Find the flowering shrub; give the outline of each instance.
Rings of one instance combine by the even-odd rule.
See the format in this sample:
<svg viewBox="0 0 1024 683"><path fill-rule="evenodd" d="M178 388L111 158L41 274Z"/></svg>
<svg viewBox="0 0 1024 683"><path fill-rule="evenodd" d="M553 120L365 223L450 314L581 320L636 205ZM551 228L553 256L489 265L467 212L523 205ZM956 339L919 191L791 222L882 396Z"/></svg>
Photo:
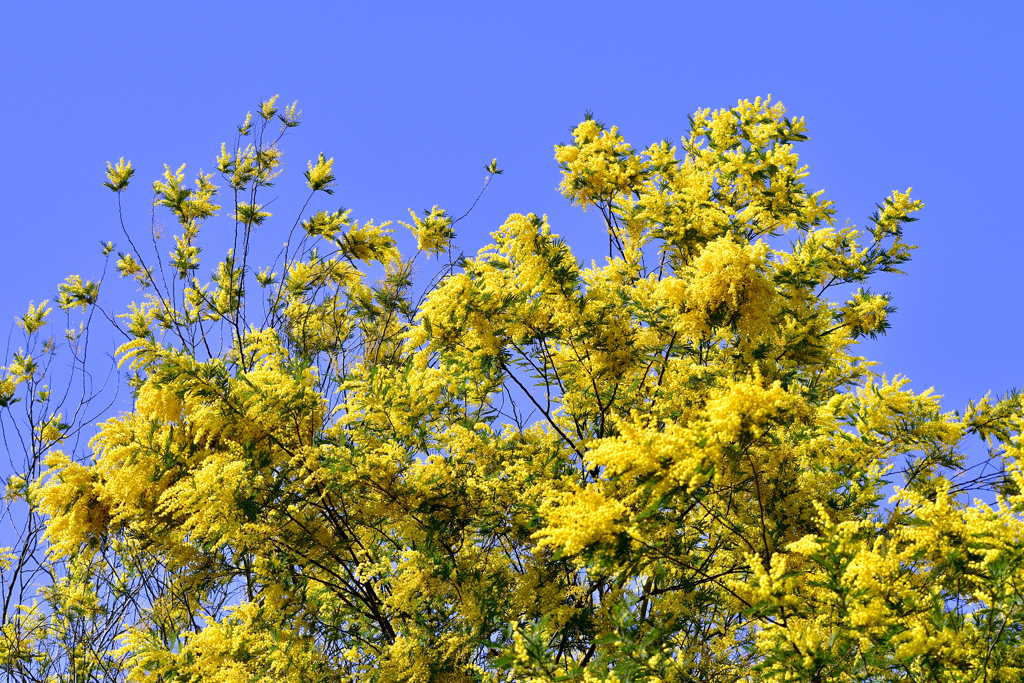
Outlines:
<svg viewBox="0 0 1024 683"><path fill-rule="evenodd" d="M0 641L0 666L15 677L149 681L717 681L1018 680L1023 666L1024 508L1021 431L1024 406L1015 394L944 414L932 392L913 393L904 378L879 376L856 350L859 338L885 333L893 308L865 285L874 273L895 272L911 255L902 231L923 204L898 190L884 200L866 228L836 227L832 203L807 189L794 145L806 138L804 123L768 99L694 113L688 138L639 150L589 116L556 151L568 200L603 217L610 251L605 263L584 268L543 216L511 215L475 257L452 258L457 221L437 206L408 223L420 251L403 255L387 225L360 224L345 210L310 214L275 265L251 263L253 229L273 218L257 195L281 172L280 131L298 126L298 112L270 100L239 127L239 144L221 149L218 179L230 188L236 242L205 283L200 278L200 232L222 209L214 176L200 174L191 189L181 168L155 182L156 202L178 220L169 261L140 248L117 254L115 268L143 291L113 322L127 338L116 352L133 393L133 409L101 422L83 459L61 444L88 425L89 414L47 412L46 371L59 348L47 338L49 307L32 305L22 322L28 344L0 379L0 398L8 409L20 396L34 417L33 457L46 464L17 474L7 493L44 521L48 557L34 565L49 576L32 606L8 606ZM57 307L83 319L104 306L99 283L74 276L61 285ZM321 154L304 174L311 193L333 193L332 160ZM987 440L992 473L976 476L962 445L973 434ZM124 159L108 167L106 187L124 193L135 170ZM412 275L432 255L442 263L430 287L417 292ZM5 586L21 571L16 548L3 556ZM88 327L67 331L71 350ZM846 303L829 296L853 286Z"/></svg>

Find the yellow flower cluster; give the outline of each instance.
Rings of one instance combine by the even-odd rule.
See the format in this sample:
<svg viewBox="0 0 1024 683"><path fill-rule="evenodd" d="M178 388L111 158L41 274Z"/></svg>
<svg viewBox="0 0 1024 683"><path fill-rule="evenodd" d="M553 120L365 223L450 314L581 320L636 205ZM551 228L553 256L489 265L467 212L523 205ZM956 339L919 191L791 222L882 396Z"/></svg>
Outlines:
<svg viewBox="0 0 1024 683"><path fill-rule="evenodd" d="M597 121L591 118L583 122L573 130L573 144L556 146L555 157L565 173L561 186L562 193L574 203L584 208L608 201L620 193L628 193L629 187L640 178L641 164L615 127L607 130Z"/></svg>
<svg viewBox="0 0 1024 683"><path fill-rule="evenodd" d="M306 174L307 183L311 190L316 191L321 190L333 195L331 187L335 183L335 178L332 172L333 158L325 159L324 153L320 153L316 166L308 161L308 170Z"/></svg>
<svg viewBox="0 0 1024 683"><path fill-rule="evenodd" d="M606 498L594 486L572 492L566 492L548 499L544 510L548 523L547 527L536 535L539 540L538 547L552 546L572 556L593 543L613 540L614 535L623 530L622 523L628 511L620 501Z"/></svg>
<svg viewBox="0 0 1024 683"><path fill-rule="evenodd" d="M772 309L777 297L774 286L764 275L767 246L760 242L755 245L739 245L731 237L722 237L708 243L681 277L663 279L659 284L658 296L681 312L673 329L696 341L709 335L713 327L735 327L743 334L755 336L769 328Z"/></svg>
<svg viewBox="0 0 1024 683"><path fill-rule="evenodd" d="M451 227L453 219L443 210L436 205L422 217L418 217L410 208L409 212L414 224L401 223L406 227L416 236L418 248L430 254L437 254L448 249L455 234Z"/></svg>

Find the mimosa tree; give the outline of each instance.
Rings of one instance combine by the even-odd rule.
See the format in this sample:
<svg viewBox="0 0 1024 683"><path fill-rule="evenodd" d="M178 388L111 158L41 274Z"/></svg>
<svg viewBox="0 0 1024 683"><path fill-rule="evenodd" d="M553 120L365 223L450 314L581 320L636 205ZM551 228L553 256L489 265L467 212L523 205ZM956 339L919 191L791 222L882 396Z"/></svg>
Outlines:
<svg viewBox="0 0 1024 683"><path fill-rule="evenodd" d="M125 309L105 299L100 281L69 277L53 302L69 322L50 325L51 305L33 306L20 321L26 341L2 379L1 403L28 426L23 469L8 483L8 504L24 510L26 545L8 552L3 579L24 601L5 603L0 665L20 680L247 681L978 681L1017 680L1023 667L1024 509L1021 432L1024 405L1016 394L943 413L936 396L875 372L856 345L885 332L894 309L890 297L867 288L873 274L898 272L912 252L903 230L923 204L906 191L885 197L864 228L835 225L833 203L807 189L794 145L806 139L804 123L768 99L694 113L687 138L638 150L589 115L555 151L568 201L603 218L609 255L603 264L583 265L542 215L511 215L476 256L457 255L454 218L438 207L409 219L419 250L402 254L389 226L360 221L343 208L302 214L276 263L255 263L255 238L274 231L265 189L281 171L280 134L299 124L295 106L280 109L273 98L245 121L217 158L217 172L187 184L183 166L153 183L157 207L177 219L176 235L150 238L123 222L128 246L103 249L116 271L142 291ZM105 318L125 336L115 355L132 394L132 408L91 428L92 412L56 411L47 373L63 353L84 373L84 338ZM215 264L200 260L201 232L214 219L234 226L234 246ZM334 192L333 160L321 154L304 172L311 198ZM122 160L108 167L106 186L121 198L135 170ZM985 469L965 456L965 440L980 437L989 445Z"/></svg>

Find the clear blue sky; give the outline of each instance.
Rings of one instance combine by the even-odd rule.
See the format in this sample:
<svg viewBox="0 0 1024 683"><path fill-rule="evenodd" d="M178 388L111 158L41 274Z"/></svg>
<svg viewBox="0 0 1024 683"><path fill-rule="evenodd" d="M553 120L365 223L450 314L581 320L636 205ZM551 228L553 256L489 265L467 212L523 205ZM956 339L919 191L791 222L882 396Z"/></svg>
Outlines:
<svg viewBox="0 0 1024 683"><path fill-rule="evenodd" d="M688 114L700 107L720 107L770 93L808 123L811 139L799 149L811 172L808 184L836 202L839 217L863 225L874 204L895 189L913 188L926 205L908 240L919 245L906 277L888 276L871 284L875 291L892 291L898 308L889 337L861 347L889 373L907 373L918 390L935 386L947 408L961 408L967 399L1024 385L1024 287L1020 135L1024 127L1024 11L1020 3L883 2L689 3L684 2L342 3L183 2L81 3L7 3L0 27L1 126L6 142L1 174L0 322L13 320L29 300L50 299L66 274L98 275L101 265L99 240L121 241L114 198L102 185L105 162L125 155L139 171L125 203L129 224L143 235L148 223L150 184L166 164L210 169L221 144L260 99L277 93L303 110L303 124L284 142L285 169L273 220L261 228L261 237L277 246L295 214L306 160L322 151L336 159L337 194L318 208L351 207L358 218L394 219L436 203L457 214L470 205L492 156L506 171L460 228L460 245L474 252L510 212L544 212L581 257L601 258L600 218L571 209L558 193L553 148L589 108L638 147L686 132Z"/></svg>

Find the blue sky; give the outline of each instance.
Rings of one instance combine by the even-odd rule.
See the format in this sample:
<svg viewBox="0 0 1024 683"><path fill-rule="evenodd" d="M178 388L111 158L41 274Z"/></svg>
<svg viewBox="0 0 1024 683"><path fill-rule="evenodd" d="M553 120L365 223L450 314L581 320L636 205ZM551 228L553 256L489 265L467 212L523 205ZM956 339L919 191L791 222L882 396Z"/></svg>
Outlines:
<svg viewBox="0 0 1024 683"><path fill-rule="evenodd" d="M304 123L283 142L285 167L271 219L259 236L277 247L300 206L306 161L321 151L334 158L339 191L315 208L350 207L358 219L403 219L407 209L440 205L458 215L473 202L491 157L505 169L469 219L459 224L459 243L468 253L477 250L510 212L543 212L583 259L601 258L600 218L571 208L559 194L553 147L588 110L619 129L635 147L684 135L688 115L700 107L722 107L769 93L808 124L811 140L797 149L810 170L809 185L837 203L838 217L861 225L884 195L911 187L926 206L907 237L919 247L905 277L887 276L871 283L875 291L891 291L898 310L889 336L861 347L886 373L906 373L918 390L935 386L947 408L962 408L967 399L1024 386L1024 288L1021 172L1015 160L1024 119L1022 4L990 2L968 10L966 2L590 3L298 3L67 3L58 14L38 3L9 3L0 30L0 126L5 133L5 162L0 166L1 234L0 321L11 321L30 301L53 297L58 283L70 273L96 277L102 268L99 240L122 242L114 196L102 186L105 162L124 155L138 171L124 201L128 226L143 236L148 227L151 183L167 165L212 170L214 157L248 110L277 92L287 104L297 99ZM210 221L205 229L213 240L229 224Z"/></svg>

